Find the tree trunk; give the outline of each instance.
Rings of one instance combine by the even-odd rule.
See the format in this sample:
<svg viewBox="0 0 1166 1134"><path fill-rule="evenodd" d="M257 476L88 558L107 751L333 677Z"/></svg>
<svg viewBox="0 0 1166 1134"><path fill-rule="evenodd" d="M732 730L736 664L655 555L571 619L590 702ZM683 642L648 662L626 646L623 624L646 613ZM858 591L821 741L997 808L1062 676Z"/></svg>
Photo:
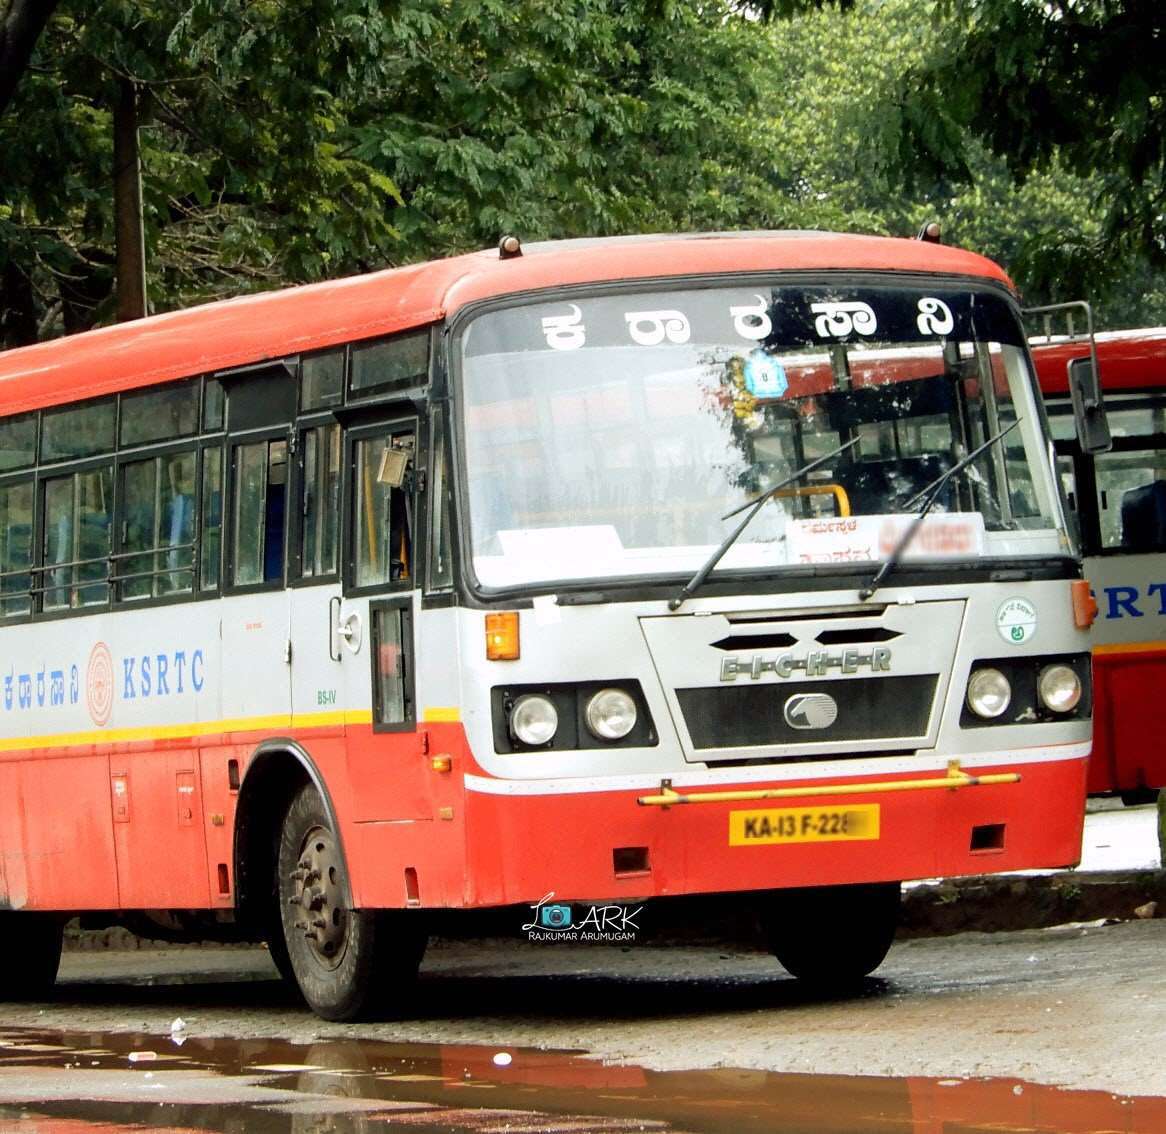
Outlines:
<svg viewBox="0 0 1166 1134"><path fill-rule="evenodd" d="M141 172L139 144L136 89L131 81L123 79L120 83L120 98L114 112L114 188L117 288L117 320L124 321L140 318L147 314L144 237L142 211Z"/></svg>
<svg viewBox="0 0 1166 1134"><path fill-rule="evenodd" d="M14 94L20 79L27 66L37 39L55 8L59 0L0 0L0 115L4 111Z"/></svg>
<svg viewBox="0 0 1166 1134"><path fill-rule="evenodd" d="M10 259L0 271L0 350L31 344L38 339L38 324L35 297L29 277Z"/></svg>

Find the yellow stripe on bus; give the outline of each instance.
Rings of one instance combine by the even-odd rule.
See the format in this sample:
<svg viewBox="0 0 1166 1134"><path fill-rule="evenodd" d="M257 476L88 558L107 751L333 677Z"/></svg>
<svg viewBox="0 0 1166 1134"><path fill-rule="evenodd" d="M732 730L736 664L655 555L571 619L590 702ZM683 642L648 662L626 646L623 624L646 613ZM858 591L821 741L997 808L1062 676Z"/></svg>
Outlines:
<svg viewBox="0 0 1166 1134"><path fill-rule="evenodd" d="M1148 641L1144 642L1096 645L1092 648L1095 654L1114 654L1147 652L1159 650L1166 650L1166 639L1157 641Z"/></svg>
<svg viewBox="0 0 1166 1134"><path fill-rule="evenodd" d="M460 721L460 710L456 707L426 707L423 711L422 718L425 723L456 722Z"/></svg>

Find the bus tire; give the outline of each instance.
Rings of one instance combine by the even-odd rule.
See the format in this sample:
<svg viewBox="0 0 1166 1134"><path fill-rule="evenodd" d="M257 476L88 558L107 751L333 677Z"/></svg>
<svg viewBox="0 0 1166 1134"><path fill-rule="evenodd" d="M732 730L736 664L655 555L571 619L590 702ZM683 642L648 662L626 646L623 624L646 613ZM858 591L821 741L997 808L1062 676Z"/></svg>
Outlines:
<svg viewBox="0 0 1166 1134"><path fill-rule="evenodd" d="M282 980L287 984L294 987L297 983L296 975L291 963L279 908L279 900L277 895L270 900L271 915L270 923L264 940L270 957Z"/></svg>
<svg viewBox="0 0 1166 1134"><path fill-rule="evenodd" d="M413 920L383 912L348 908L349 889L338 835L315 787L307 784L291 799L282 825L278 856L278 889L284 941L289 967L309 1008L329 1021L350 1021L380 1016L397 1008L416 975L426 941Z"/></svg>
<svg viewBox="0 0 1166 1134"><path fill-rule="evenodd" d="M51 990L56 981L62 949L64 922L60 915L37 912L18 912L2 911L0 915L0 1001L28 1000L40 998Z"/></svg>
<svg viewBox="0 0 1166 1134"><path fill-rule="evenodd" d="M832 987L854 985L878 968L887 955L898 924L900 901L900 883L882 883L783 890L773 893L762 912L762 921L771 952L789 973L807 984Z"/></svg>

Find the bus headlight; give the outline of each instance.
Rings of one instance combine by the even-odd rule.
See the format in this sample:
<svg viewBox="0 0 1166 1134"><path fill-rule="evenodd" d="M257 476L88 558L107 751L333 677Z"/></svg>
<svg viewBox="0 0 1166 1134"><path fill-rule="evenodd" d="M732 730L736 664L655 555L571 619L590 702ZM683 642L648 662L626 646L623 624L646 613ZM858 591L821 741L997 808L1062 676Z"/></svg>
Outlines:
<svg viewBox="0 0 1166 1134"><path fill-rule="evenodd" d="M596 737L607 740L617 740L627 736L635 726L637 719L636 705L632 697L621 689L605 688L594 694L587 703L585 717L588 728Z"/></svg>
<svg viewBox="0 0 1166 1134"><path fill-rule="evenodd" d="M540 694L528 694L519 697L515 702L510 713L509 728L512 737L525 745L538 746L547 744L555 735L559 722L558 713L550 699Z"/></svg>
<svg viewBox="0 0 1166 1134"><path fill-rule="evenodd" d="M1062 664L1054 664L1044 667L1039 673L1037 685L1040 701L1050 711L1058 713L1067 713L1075 709L1081 699L1082 687L1080 678L1070 666Z"/></svg>
<svg viewBox="0 0 1166 1134"><path fill-rule="evenodd" d="M975 671L971 676L967 690L967 703L972 712L985 719L997 718L1006 711L1011 701L1011 687L1007 678L1000 670L993 668L985 668Z"/></svg>

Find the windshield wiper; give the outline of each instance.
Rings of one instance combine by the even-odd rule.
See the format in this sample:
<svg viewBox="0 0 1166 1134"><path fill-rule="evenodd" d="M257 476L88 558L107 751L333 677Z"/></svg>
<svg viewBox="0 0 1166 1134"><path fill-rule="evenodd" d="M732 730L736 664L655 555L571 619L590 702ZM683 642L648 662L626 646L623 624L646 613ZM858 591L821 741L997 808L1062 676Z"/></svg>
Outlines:
<svg viewBox="0 0 1166 1134"><path fill-rule="evenodd" d="M682 589L678 595L669 601L668 609L674 611L701 586L720 560L745 529L762 506L780 490L790 485L857 444L860 439L856 437L827 454L808 463L753 499L724 514L721 519L727 519L749 508L743 520L725 539Z"/></svg>
<svg viewBox="0 0 1166 1134"><path fill-rule="evenodd" d="M903 506L906 511L922 500L924 505L891 552L867 585L859 591L860 602L870 598L895 568L944 487L951 478L968 466L1020 424L1022 419L1019 418L1010 425L991 437L918 492Z"/></svg>

